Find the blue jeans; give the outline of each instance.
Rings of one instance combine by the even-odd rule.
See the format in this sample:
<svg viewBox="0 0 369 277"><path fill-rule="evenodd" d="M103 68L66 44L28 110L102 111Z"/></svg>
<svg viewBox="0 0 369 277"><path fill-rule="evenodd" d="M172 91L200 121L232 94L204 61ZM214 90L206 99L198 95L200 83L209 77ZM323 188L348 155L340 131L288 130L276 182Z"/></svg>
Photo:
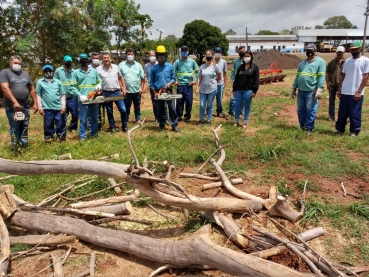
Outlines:
<svg viewBox="0 0 369 277"><path fill-rule="evenodd" d="M118 109L119 110L122 124L122 129L128 128L127 127L127 117L125 104L123 100L119 100L117 101L116 101L105 102L105 106L106 108L109 125L109 128L112 130L116 128L115 126L115 122L113 114L113 102L114 102ZM103 91L103 96L107 98L110 97L116 96L120 96L121 95L120 90L118 90L113 92Z"/></svg>
<svg viewBox="0 0 369 277"><path fill-rule="evenodd" d="M159 123L159 119L157 113L158 115L157 109L158 111L157 107L157 103L155 99L155 97L154 90L150 88L150 93L153 109L153 113L155 117L155 118ZM168 113L167 104L165 101L164 114L165 122L168 118Z"/></svg>
<svg viewBox="0 0 369 277"><path fill-rule="evenodd" d="M228 114L233 116L235 112L235 97L232 92L230 99L229 107L229 111Z"/></svg>
<svg viewBox="0 0 369 277"><path fill-rule="evenodd" d="M73 130L77 130L78 126L78 117L79 113L78 108L78 97L76 96L71 98L66 98L66 112L63 114L64 118L66 124L67 122L69 112L70 113L72 117L70 123L69 128L68 126L69 131Z"/></svg>
<svg viewBox="0 0 369 277"><path fill-rule="evenodd" d="M5 108L6 112L6 113L10 127L10 134L11 142L13 146L20 143L23 147L27 147L28 143L28 134L29 116L30 112L29 107L24 107L24 112L26 115L26 120L22 121L14 121L14 109L12 108Z"/></svg>
<svg viewBox="0 0 369 277"><path fill-rule="evenodd" d="M341 94L338 113L338 118L336 122L336 130L343 132L345 131L345 127L347 123L347 118L351 119L350 120L350 132L354 132L359 133L361 129L361 120L362 106L364 99L362 95L359 101L355 101L353 95L345 95Z"/></svg>
<svg viewBox="0 0 369 277"><path fill-rule="evenodd" d="M164 126L166 122L167 119L165 118L166 106L168 106L169 112L169 116L172 126L173 127L177 127L178 123L178 118L175 107L174 102L174 100L153 100L156 101L157 115L160 126Z"/></svg>
<svg viewBox="0 0 369 277"><path fill-rule="evenodd" d="M126 109L127 117L127 121L129 120L130 110L133 101L134 107L135 120L138 121L140 120L140 110L141 96L138 94L140 93L127 93L125 98L124 100Z"/></svg>
<svg viewBox="0 0 369 277"><path fill-rule="evenodd" d="M98 134L98 124L99 108L99 104L97 104L85 105L80 102L79 103L79 108L80 126L80 130L79 135L80 133L80 139L82 140L87 138L87 120L89 113L90 115L91 131L91 137L96 137Z"/></svg>
<svg viewBox="0 0 369 277"><path fill-rule="evenodd" d="M191 118L191 114L193 102L193 87L190 85L179 85L177 89L177 94L182 94L182 98L177 99L176 106L176 112L179 118L181 118L183 114L184 107L185 105L185 112L184 117L185 119L189 119Z"/></svg>
<svg viewBox="0 0 369 277"><path fill-rule="evenodd" d="M205 94L200 92L200 121L202 121L204 120L205 108L206 106L207 115L208 119L206 120L211 121L212 118L213 106L215 95L216 97L217 90L215 90L215 91L209 94Z"/></svg>
<svg viewBox="0 0 369 277"><path fill-rule="evenodd" d="M218 116L223 113L222 103L224 88L224 84L219 84L217 85L216 102L216 112Z"/></svg>
<svg viewBox="0 0 369 277"><path fill-rule="evenodd" d="M53 138L55 138L55 134L61 141L65 141L66 137L66 124L64 115L62 115L60 110L53 110L47 109L45 110L44 111L44 139L47 140Z"/></svg>
<svg viewBox="0 0 369 277"><path fill-rule="evenodd" d="M250 114L250 110L252 99L251 94L252 96L252 90L236 90L235 103L235 122L238 123L242 109L243 110L245 111L244 116L244 124L247 124Z"/></svg>
<svg viewBox="0 0 369 277"><path fill-rule="evenodd" d="M300 126L301 129L305 129L311 132L314 128L314 126L316 115L318 108L318 101L313 95L314 91L300 91L299 89L297 96L297 102L298 108L297 112Z"/></svg>
<svg viewBox="0 0 369 277"><path fill-rule="evenodd" d="M329 116L331 119L335 119L335 104L336 96L338 89L339 86L332 86L330 87L329 96Z"/></svg>

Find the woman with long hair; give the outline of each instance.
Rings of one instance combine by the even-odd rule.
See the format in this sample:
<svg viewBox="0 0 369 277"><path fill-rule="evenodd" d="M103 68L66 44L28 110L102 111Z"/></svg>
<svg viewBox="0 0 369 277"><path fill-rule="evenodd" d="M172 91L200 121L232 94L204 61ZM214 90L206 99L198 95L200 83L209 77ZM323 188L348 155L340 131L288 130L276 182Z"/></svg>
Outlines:
<svg viewBox="0 0 369 277"><path fill-rule="evenodd" d="M240 126L238 122L240 117L241 111L244 107L245 110L243 124L243 129L246 129L248 121L250 114L250 109L252 100L255 96L258 90L259 86L259 70L258 66L253 63L253 55L251 51L246 51L245 55L243 59L243 63L238 67L237 71L233 85L233 93L235 97L235 118L234 127Z"/></svg>

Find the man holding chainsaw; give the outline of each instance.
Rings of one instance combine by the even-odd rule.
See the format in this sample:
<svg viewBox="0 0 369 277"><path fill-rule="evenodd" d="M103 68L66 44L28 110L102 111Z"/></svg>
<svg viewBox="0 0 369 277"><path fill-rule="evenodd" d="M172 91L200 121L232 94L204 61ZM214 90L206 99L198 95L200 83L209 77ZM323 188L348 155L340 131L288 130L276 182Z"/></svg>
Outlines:
<svg viewBox="0 0 369 277"><path fill-rule="evenodd" d="M28 73L22 70L22 58L16 55L9 58L10 68L4 69L0 72L0 83L4 96L4 105L10 128L10 132L11 142L13 147L19 145L24 148L26 148L28 144L28 129L30 112L29 114L30 107L29 96L31 96L33 103L32 109L37 112L38 108L36 94L34 86L32 85L32 81Z"/></svg>
<svg viewBox="0 0 369 277"><path fill-rule="evenodd" d="M124 103L123 98L126 94L126 87L124 79L121 74L118 66L111 63L111 58L109 53L106 52L102 54L102 60L103 64L96 69L102 81L102 91L103 95L106 99L114 97L114 99L121 96L121 99L113 100L118 109L119 110L122 124L122 131L125 132L127 131L127 123L126 108ZM106 107L109 124L109 132L115 132L116 130L115 122L113 114L113 101L105 101L105 107Z"/></svg>
<svg viewBox="0 0 369 277"><path fill-rule="evenodd" d="M81 67L73 72L71 81L70 92L75 95L79 97L80 132L79 133L81 141L87 139L87 118L90 112L91 124L91 137L98 137L98 124L99 104L93 104L87 105L81 104L89 101L88 97L89 93L95 90L100 92L102 88L101 84L101 80L97 73L96 69L88 67L89 60L89 56L85 53L81 53L79 56L79 60Z"/></svg>
<svg viewBox="0 0 369 277"><path fill-rule="evenodd" d="M165 128L165 118L164 116L165 102L167 103L169 110L169 117L172 124L172 131L177 132L181 131L177 128L178 124L178 117L175 109L174 100L169 98L167 98L171 100L161 100L159 96L161 94L165 94L172 93L172 85L175 81L174 69L172 65L166 62L167 60L167 53L165 47L161 45L159 45L156 50L156 56L158 63L152 68L150 78L150 86L153 90L155 98L157 110L157 115L159 122L160 131L163 131Z"/></svg>

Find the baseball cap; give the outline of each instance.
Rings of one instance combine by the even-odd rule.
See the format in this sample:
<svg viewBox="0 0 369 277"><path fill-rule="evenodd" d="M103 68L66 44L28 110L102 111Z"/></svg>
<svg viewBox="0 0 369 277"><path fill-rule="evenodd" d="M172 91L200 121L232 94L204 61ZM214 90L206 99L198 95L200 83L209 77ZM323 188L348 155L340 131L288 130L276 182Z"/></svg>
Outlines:
<svg viewBox="0 0 369 277"><path fill-rule="evenodd" d="M45 65L44 67L43 65L42 71L46 71L44 70L49 69L52 71L53 71L53 67L50 65Z"/></svg>
<svg viewBox="0 0 369 277"><path fill-rule="evenodd" d="M88 59L89 58L87 54L85 53L81 53L79 56L80 61L81 60L84 59Z"/></svg>
<svg viewBox="0 0 369 277"><path fill-rule="evenodd" d="M181 46L181 51L188 51L188 47L186 45L182 45L184 46Z"/></svg>
<svg viewBox="0 0 369 277"><path fill-rule="evenodd" d="M317 47L313 44L309 44L304 48L307 49L308 49L316 51L317 49Z"/></svg>
<svg viewBox="0 0 369 277"><path fill-rule="evenodd" d="M222 48L220 47L215 47L214 52L222 52Z"/></svg>
<svg viewBox="0 0 369 277"><path fill-rule="evenodd" d="M65 61L63 62L72 62L72 57L69 55L65 55L63 60Z"/></svg>
<svg viewBox="0 0 369 277"><path fill-rule="evenodd" d="M360 47L362 47L362 43L359 41L353 41L350 45L350 49L362 48Z"/></svg>
<svg viewBox="0 0 369 277"><path fill-rule="evenodd" d="M345 47L341 46L339 46L338 48L337 46L336 52L345 52Z"/></svg>

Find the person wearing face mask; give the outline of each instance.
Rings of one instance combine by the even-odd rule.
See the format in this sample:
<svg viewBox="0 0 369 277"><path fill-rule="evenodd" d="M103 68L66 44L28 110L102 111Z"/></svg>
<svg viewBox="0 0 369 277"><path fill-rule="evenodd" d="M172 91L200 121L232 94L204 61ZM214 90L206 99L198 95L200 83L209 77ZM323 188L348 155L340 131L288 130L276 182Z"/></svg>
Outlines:
<svg viewBox="0 0 369 277"><path fill-rule="evenodd" d="M181 48L181 58L177 59L173 65L175 73L176 79L177 90L177 94L182 94L182 98L177 99L176 106L176 111L180 122L182 119L183 113L184 107L185 109L184 119L186 123L190 122L193 102L193 85L195 85L198 80L199 74L199 68L197 64L194 60L189 57L189 50L187 46L183 45Z"/></svg>
<svg viewBox="0 0 369 277"><path fill-rule="evenodd" d="M214 51L215 55L214 54L216 64L218 65L222 73L222 77L217 86L216 103L216 112L218 117L224 117L223 114L222 101L225 85L226 87L226 80L227 64L225 60L221 58L222 52L222 51L221 47L216 47Z"/></svg>
<svg viewBox="0 0 369 277"><path fill-rule="evenodd" d="M240 46L238 49L239 57L234 61L233 66L231 70L231 74L230 75L232 82L234 82L236 73L239 66L243 63L243 59L245 55L246 49L245 51L245 46ZM234 115L235 111L235 96L231 93L228 116L226 118L227 120L231 118Z"/></svg>
<svg viewBox="0 0 369 277"><path fill-rule="evenodd" d="M245 111L244 116L243 125L243 129L247 128L248 121L250 114L251 108L250 110L252 100L255 96L258 90L259 86L259 70L258 66L253 63L253 55L251 51L246 51L243 59L244 63L241 64L237 70L233 84L233 94L235 97L235 120L234 127L237 127L241 112L243 110Z"/></svg>
<svg viewBox="0 0 369 277"><path fill-rule="evenodd" d="M83 102L88 102L88 95L92 90L101 91L102 87L101 84L101 80L97 72L94 68L88 66L89 64L89 56L85 53L81 53L79 56L80 68L76 69L72 74L70 89L71 93L79 97L79 108L80 128L79 135L81 140L85 140L87 137L87 118L90 113L91 133L91 137L98 137L98 124L99 104L84 105Z"/></svg>
<svg viewBox="0 0 369 277"><path fill-rule="evenodd" d="M207 50L205 54L206 62L200 66L199 77L196 94L198 95L200 91L200 118L199 125L203 125L204 121L205 107L207 110L207 125L210 126L212 117L214 99L216 95L217 91L217 84L221 79L221 71L219 67L213 60L214 52L211 50Z"/></svg>
<svg viewBox="0 0 369 277"><path fill-rule="evenodd" d="M90 66L95 69L100 66L100 54L96 52L92 52L90 56L91 58L91 62Z"/></svg>
<svg viewBox="0 0 369 277"><path fill-rule="evenodd" d="M74 95L69 91L72 74L74 70L72 67L72 57L69 55L65 55L63 61L63 65L57 68L54 74L54 78L60 80L62 84L65 91L66 105L66 109L63 115L66 123L67 123L69 113L71 115L71 119L68 128L69 131L73 133L77 131L78 125L78 117L79 113L78 108L78 97Z"/></svg>
<svg viewBox="0 0 369 277"><path fill-rule="evenodd" d="M100 103L99 106L98 126L98 130L102 130L102 127L105 123L105 107L104 103ZM91 60L91 64L90 62L89 67L93 68L97 70L97 69L101 64L100 60L101 56L98 52L93 52L90 54ZM88 117L88 126L90 129L90 114Z"/></svg>
<svg viewBox="0 0 369 277"><path fill-rule="evenodd" d="M58 139L61 141L66 141L66 123L65 119L64 114L66 110L66 93L64 88L62 82L54 77L54 71L52 65L45 65L42 69L44 77L38 80L36 86L36 91L38 103L38 107L39 113L43 116L44 126L44 139L46 143L52 142L54 140Z"/></svg>
<svg viewBox="0 0 369 277"><path fill-rule="evenodd" d="M121 73L124 78L126 85L126 97L124 100L126 108L127 116L127 121L129 121L130 109L133 101L135 118L136 123L141 124L140 117L141 115L140 110L141 96L144 90L144 85L145 81L143 68L140 63L135 61L135 57L134 50L131 48L126 49L126 54L127 60L120 63L119 68Z"/></svg>
<svg viewBox="0 0 369 277"><path fill-rule="evenodd" d="M364 90L369 78L369 59L361 54L362 46L361 42L355 41L351 43L349 50L350 50L352 57L346 60L343 66L341 81L338 90L337 96L340 100L338 112L338 118L336 122L336 134L343 134L345 131L345 127L347 123L347 118L350 118L350 136L355 137L361 132L361 120L362 106L364 99Z"/></svg>
<svg viewBox="0 0 369 277"><path fill-rule="evenodd" d="M0 72L0 83L4 96L3 105L4 105L10 128L10 135L12 148L19 146L26 148L28 145L28 130L30 110L30 106L29 97L31 96L33 103L32 109L37 112L38 108L37 99L34 86L33 87L32 81L28 73L22 70L22 60L20 56L16 55L10 57L9 62L10 68L4 69ZM15 112L23 113L24 117L23 120L15 121L14 116Z"/></svg>
<svg viewBox="0 0 369 277"><path fill-rule="evenodd" d="M338 46L336 52L336 57L328 63L326 71L326 82L327 88L329 92L329 102L328 113L329 117L328 120L334 121L335 119L335 101L341 77L344 61L343 57L345 50L346 49L342 46Z"/></svg>
<svg viewBox="0 0 369 277"><path fill-rule="evenodd" d="M318 99L320 99L322 91L324 87L326 68L326 64L324 60L316 55L317 47L313 44L306 45L306 54L307 58L299 64L296 76L290 92L292 98L296 97L296 93L298 88L297 101L298 108L297 112L300 126L302 130L306 131L308 135L311 135L314 128L315 120L318 107Z"/></svg>

